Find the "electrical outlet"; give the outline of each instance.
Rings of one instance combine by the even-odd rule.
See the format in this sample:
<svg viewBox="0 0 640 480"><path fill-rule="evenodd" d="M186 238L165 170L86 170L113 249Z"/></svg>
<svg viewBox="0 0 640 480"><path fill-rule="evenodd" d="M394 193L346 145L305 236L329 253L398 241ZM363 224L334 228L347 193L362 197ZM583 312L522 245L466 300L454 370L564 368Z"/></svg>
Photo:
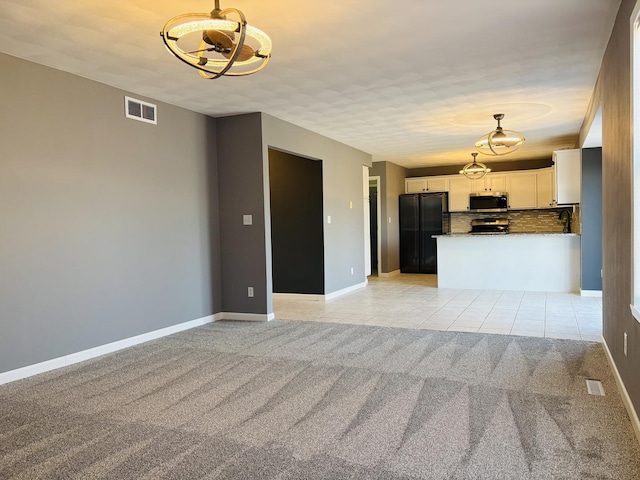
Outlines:
<svg viewBox="0 0 640 480"><path fill-rule="evenodd" d="M623 351L625 356L627 356L628 348L628 337L626 332L624 332L623 343Z"/></svg>
<svg viewBox="0 0 640 480"><path fill-rule="evenodd" d="M254 298L254 287L248 287L248 297L252 298L253 296Z"/></svg>
<svg viewBox="0 0 640 480"><path fill-rule="evenodd" d="M243 215L243 225L252 225L252 215Z"/></svg>

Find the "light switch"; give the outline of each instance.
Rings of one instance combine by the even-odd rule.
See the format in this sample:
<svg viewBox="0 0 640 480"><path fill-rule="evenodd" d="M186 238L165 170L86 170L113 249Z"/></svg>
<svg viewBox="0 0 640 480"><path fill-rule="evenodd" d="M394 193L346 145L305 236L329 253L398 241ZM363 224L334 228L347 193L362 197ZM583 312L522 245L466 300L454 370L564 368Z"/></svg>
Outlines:
<svg viewBox="0 0 640 480"><path fill-rule="evenodd" d="M351 200L349 203L349 208L352 209L353 207L353 203Z"/></svg>
<svg viewBox="0 0 640 480"><path fill-rule="evenodd" d="M331 224L331 218L330 214L327 218L327 223L330 224Z"/></svg>
<svg viewBox="0 0 640 480"><path fill-rule="evenodd" d="M252 225L252 215L243 215L243 225Z"/></svg>
<svg viewBox="0 0 640 480"><path fill-rule="evenodd" d="M392 223L392 219L390 216L388 219L388 223L391 224Z"/></svg>

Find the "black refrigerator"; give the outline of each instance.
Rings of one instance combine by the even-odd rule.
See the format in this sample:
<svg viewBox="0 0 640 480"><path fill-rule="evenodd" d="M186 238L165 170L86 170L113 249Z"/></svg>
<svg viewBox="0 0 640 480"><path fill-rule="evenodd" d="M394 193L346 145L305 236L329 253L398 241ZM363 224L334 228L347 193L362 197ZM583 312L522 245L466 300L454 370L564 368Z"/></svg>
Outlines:
<svg viewBox="0 0 640 480"><path fill-rule="evenodd" d="M400 239L400 269L402 273L424 273L433 274L437 273L437 242L433 235L448 233L449 229L448 195L445 191L441 193L425 193L400 195L399 201Z"/></svg>

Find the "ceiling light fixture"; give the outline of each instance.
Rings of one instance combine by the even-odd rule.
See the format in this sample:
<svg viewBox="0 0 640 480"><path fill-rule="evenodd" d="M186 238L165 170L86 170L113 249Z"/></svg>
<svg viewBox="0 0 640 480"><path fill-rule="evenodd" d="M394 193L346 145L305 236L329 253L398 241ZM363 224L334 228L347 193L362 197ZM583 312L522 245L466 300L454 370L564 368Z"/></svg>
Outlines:
<svg viewBox="0 0 640 480"><path fill-rule="evenodd" d="M493 116L498 122L497 128L482 137L476 142L475 147L480 153L488 155L505 155L518 149L525 141L523 135L517 131L505 130L501 127L500 122L504 117L504 114L494 114Z"/></svg>
<svg viewBox="0 0 640 480"><path fill-rule="evenodd" d="M474 161L464 166L462 170L459 171L459 173L464 175L468 178L473 179L477 179L481 178L492 170L485 165L486 164L476 162L476 158L478 154L477 152L471 153Z"/></svg>
<svg viewBox="0 0 640 480"><path fill-rule="evenodd" d="M220 9L220 0L215 0L215 6L211 13L193 13L176 16L167 22L160 34L166 46L172 54L185 63L197 69L202 77L208 79L215 79L221 76L238 76L252 74L264 68L270 60L272 46L270 38L263 32L255 27L249 26L243 13L235 8ZM232 20L227 17L237 18Z"/></svg>

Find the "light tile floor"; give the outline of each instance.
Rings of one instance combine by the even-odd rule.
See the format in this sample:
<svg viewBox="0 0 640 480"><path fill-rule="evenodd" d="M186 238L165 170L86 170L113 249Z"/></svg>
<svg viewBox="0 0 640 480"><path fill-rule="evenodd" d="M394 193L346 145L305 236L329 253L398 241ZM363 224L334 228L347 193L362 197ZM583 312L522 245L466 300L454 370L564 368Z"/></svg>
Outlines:
<svg viewBox="0 0 640 480"><path fill-rule="evenodd" d="M367 287L332 300L309 300L296 297L274 296L274 311L277 319L375 325L394 327L532 336L595 341L601 341L602 329L602 299L598 297L585 297L571 293L438 289L436 275L422 275L403 274L386 278L371 276Z"/></svg>

